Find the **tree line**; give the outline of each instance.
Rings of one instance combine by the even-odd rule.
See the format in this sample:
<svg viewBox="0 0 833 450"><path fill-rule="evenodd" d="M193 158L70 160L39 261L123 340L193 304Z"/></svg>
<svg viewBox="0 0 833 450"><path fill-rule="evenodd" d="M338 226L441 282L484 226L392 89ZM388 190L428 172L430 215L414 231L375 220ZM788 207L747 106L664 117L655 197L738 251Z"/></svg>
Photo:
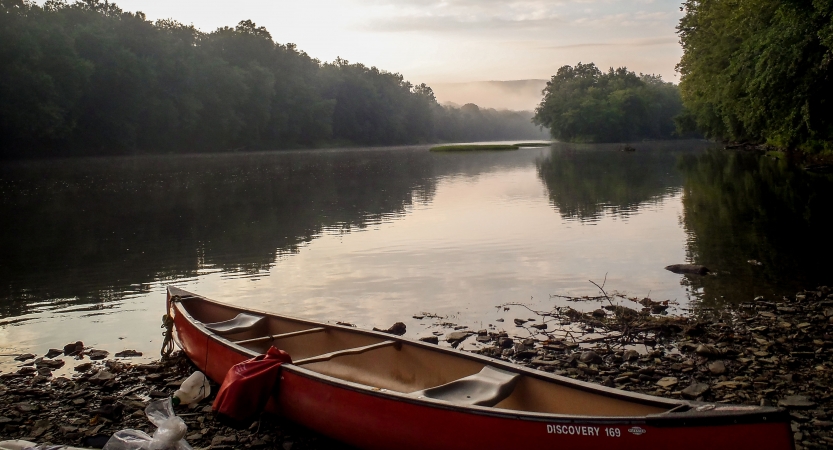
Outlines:
<svg viewBox="0 0 833 450"><path fill-rule="evenodd" d="M833 116L830 112L833 95L833 64L833 3L829 0L688 0L683 3L685 14L677 27L684 54L678 66L681 77L680 87L686 110L679 123L686 129L699 129L712 138L739 142L766 143L785 148L800 148L811 151L833 150Z"/></svg>
<svg viewBox="0 0 833 450"><path fill-rule="evenodd" d="M674 118L680 114L683 108L678 87L672 83L664 82L659 75L637 74L624 67L603 72L593 63L585 64L579 63L574 66L565 65L559 69L546 86L543 99L535 112L534 123L549 128L553 138L567 142L623 142L646 139L667 139L679 136Z"/></svg>
<svg viewBox="0 0 833 450"><path fill-rule="evenodd" d="M531 113L488 110L470 104L460 108L439 105L429 85L406 82L402 75L338 59L325 64L290 44L276 44L267 30L248 20L207 33L172 20L149 21L141 12L125 12L112 3L95 0L76 1L49 0L40 6L28 0L0 0L0 157L53 155L116 154L150 152L217 151L335 145L384 145L445 141L530 138L540 136L540 130L531 123Z"/></svg>

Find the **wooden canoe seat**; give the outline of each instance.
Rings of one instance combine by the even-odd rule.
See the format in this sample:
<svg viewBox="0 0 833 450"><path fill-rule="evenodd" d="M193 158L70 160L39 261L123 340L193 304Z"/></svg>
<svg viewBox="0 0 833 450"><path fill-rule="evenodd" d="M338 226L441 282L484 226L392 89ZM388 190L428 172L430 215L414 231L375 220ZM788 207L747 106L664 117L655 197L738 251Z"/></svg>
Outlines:
<svg viewBox="0 0 833 450"><path fill-rule="evenodd" d="M220 322L203 324L205 327L211 331L219 335L229 335L244 332L252 329L265 319L265 317L247 313L239 313L235 318Z"/></svg>
<svg viewBox="0 0 833 450"><path fill-rule="evenodd" d="M443 385L411 393L410 395L446 401L451 403L491 407L508 397L513 391L519 377L519 374L498 369L486 365L479 373L453 381Z"/></svg>

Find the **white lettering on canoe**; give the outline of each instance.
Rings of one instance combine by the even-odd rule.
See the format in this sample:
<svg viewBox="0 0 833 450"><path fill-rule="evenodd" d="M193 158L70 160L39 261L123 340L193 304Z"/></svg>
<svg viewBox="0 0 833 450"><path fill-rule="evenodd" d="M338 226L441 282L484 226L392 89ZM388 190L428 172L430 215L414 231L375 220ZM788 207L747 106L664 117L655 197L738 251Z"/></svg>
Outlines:
<svg viewBox="0 0 833 450"><path fill-rule="evenodd" d="M601 427L569 425L555 425L547 424L547 433L551 434L570 435L591 436L596 437L600 436Z"/></svg>

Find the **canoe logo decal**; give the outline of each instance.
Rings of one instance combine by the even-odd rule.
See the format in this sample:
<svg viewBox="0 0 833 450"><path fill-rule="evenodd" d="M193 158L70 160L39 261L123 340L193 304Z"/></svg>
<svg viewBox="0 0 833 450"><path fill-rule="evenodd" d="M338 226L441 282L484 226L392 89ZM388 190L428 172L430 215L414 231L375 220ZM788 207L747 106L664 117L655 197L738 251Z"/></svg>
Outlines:
<svg viewBox="0 0 833 450"><path fill-rule="evenodd" d="M637 426L636 426L629 428L628 431L633 434L638 436L644 434L647 430Z"/></svg>

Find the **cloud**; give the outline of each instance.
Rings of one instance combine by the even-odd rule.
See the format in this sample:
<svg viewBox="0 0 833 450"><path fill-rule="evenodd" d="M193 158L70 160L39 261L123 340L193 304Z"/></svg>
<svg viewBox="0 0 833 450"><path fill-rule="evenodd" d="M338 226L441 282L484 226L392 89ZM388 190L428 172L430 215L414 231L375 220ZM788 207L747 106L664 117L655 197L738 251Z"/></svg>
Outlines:
<svg viewBox="0 0 833 450"><path fill-rule="evenodd" d="M678 41L676 37L658 37L654 38L609 42L583 43L573 44L537 47L541 49L568 49L579 48L602 47L641 47L667 45L677 45Z"/></svg>
<svg viewBox="0 0 833 450"><path fill-rule="evenodd" d="M424 16L420 17L399 17L376 21L360 27L368 31L387 32L409 32L420 31L443 32L466 32L475 30L492 31L499 29L517 29L521 28L528 30L553 27L567 22L567 20L557 16L533 19L510 19L499 17L478 18L447 16Z"/></svg>
<svg viewBox="0 0 833 450"><path fill-rule="evenodd" d="M572 24L586 27L633 26L647 26L676 20L666 7L669 0L664 0L662 5L641 2L638 10L632 0L426 0L355 0L372 12L356 23L358 30L374 32L469 32L476 30L487 32L518 29L529 31L538 30L551 31L566 24Z"/></svg>

